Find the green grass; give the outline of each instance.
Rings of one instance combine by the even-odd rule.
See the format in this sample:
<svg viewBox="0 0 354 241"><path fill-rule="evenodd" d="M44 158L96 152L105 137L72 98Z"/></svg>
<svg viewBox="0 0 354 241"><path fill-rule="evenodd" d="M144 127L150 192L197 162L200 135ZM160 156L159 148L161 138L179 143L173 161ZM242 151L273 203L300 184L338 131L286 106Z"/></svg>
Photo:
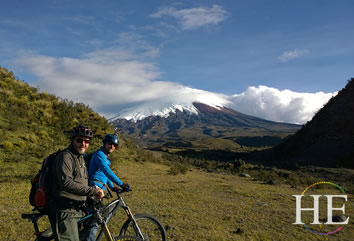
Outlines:
<svg viewBox="0 0 354 241"><path fill-rule="evenodd" d="M295 221L295 198L291 196L299 194L307 187L303 186L292 188L287 184L273 185L266 185L259 181L255 181L250 178L243 178L235 175L210 173L192 168L185 174L171 175L169 166L160 163L120 161L114 164L114 170L118 173L122 180L129 183L134 191L125 195L125 200L134 213L148 213L158 217L167 228L169 240L322 240L326 240L326 237L314 234L300 226L291 224ZM22 178L10 178L11 174L6 174L6 178L1 178L2 182L0 198L0 216L2 221L0 225L0 240L30 240L32 229L32 224L20 218L21 213L30 212L31 208L28 203L29 181L22 177L35 171L37 167L34 167L30 170L24 168L20 170ZM348 225L344 225L343 230L337 234L329 236L328 240L350 240L354 234L353 220L351 219ZM126 218L122 209L112 221L110 227L114 233L118 232L120 226ZM346 214L353 217L354 204L352 194L348 194L348 201L346 205ZM241 235L236 232L239 228L245 231ZM326 189L319 189L323 194ZM2 171L1 176L5 175Z"/></svg>

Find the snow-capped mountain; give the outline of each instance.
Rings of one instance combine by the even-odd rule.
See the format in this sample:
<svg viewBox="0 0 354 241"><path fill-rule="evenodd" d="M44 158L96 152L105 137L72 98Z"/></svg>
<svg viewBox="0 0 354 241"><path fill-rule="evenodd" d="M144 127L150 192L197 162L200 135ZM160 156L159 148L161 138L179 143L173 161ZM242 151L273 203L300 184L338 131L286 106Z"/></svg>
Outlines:
<svg viewBox="0 0 354 241"><path fill-rule="evenodd" d="M167 101L163 102L149 102L133 108L124 110L119 114L119 118L122 118L127 120L131 120L135 122L151 116L157 116L167 118L169 115L174 114L178 111L198 115L200 111L195 107L194 102L190 102L185 100L180 100L182 101L178 101L178 104ZM206 99L201 102L199 102L220 110L228 101L221 99L213 99Z"/></svg>
<svg viewBox="0 0 354 241"><path fill-rule="evenodd" d="M190 105L172 105L166 108L161 108L161 110L155 106L152 108L141 108L140 111L123 114L112 123L121 130L121 132L129 135L144 145L149 146L187 147L207 149L237 149L243 146L271 146L280 143L285 136L295 133L301 126L292 124L274 122L251 116L244 114L223 106L211 106L204 103L194 102ZM154 113L149 115L147 113Z"/></svg>
<svg viewBox="0 0 354 241"><path fill-rule="evenodd" d="M192 114L198 114L198 110L192 104L188 105L173 104L169 106L168 107L165 103L164 106L159 106L155 105L153 106L149 105L149 106L145 105L137 107L132 110L127 110L123 111L120 115L120 118L125 118L123 119L131 120L135 122L139 120L142 120L150 116L158 116L166 118L171 114L175 114L177 112L175 111L185 112L189 112Z"/></svg>

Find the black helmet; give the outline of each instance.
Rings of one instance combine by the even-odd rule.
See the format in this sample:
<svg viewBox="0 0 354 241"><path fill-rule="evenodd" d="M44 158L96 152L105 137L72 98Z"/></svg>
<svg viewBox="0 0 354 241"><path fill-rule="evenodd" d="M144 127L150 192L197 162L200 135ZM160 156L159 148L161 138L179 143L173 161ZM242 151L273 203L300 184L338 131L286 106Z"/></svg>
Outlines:
<svg viewBox="0 0 354 241"><path fill-rule="evenodd" d="M87 126L81 125L79 125L75 127L72 130L72 137L80 136L87 137L91 139L93 137L93 133L91 129L90 130Z"/></svg>
<svg viewBox="0 0 354 241"><path fill-rule="evenodd" d="M119 143L119 140L117 136L118 135L112 134L108 134L104 137L103 142L104 143L112 143L116 145L120 144Z"/></svg>

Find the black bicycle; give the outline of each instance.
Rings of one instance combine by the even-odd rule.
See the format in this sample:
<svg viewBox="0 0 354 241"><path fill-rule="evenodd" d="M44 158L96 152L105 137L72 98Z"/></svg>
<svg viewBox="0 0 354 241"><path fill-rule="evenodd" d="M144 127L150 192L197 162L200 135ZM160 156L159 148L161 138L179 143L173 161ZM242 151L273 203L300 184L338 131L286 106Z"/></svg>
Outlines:
<svg viewBox="0 0 354 241"><path fill-rule="evenodd" d="M97 222L100 228L96 241L101 240L102 236L105 235L106 239L110 241L167 241L167 237L165 229L159 220L153 216L146 214L139 214L133 215L129 207L125 203L121 195L126 191L120 190L116 192L117 198L106 205L93 205L92 211L86 216L79 220L78 224L80 228L80 240L83 240L90 227L89 223ZM27 219L33 223L36 237L36 241L46 241L53 240L54 236L51 227L43 231L40 231L37 223L39 219L46 215L41 213L33 213L31 214L22 214L22 218ZM128 217L128 218L123 225L118 236L111 233L108 227L108 223L120 207L122 207ZM110 191L108 195L112 196Z"/></svg>

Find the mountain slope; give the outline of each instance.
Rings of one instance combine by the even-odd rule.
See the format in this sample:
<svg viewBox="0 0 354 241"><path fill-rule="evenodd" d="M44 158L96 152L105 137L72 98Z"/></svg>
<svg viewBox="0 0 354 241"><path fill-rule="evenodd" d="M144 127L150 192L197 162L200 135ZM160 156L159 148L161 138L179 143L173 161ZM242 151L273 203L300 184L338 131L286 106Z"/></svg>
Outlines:
<svg viewBox="0 0 354 241"><path fill-rule="evenodd" d="M113 124L123 132L138 140L142 144L151 147L163 146L173 148L221 149L237 150L245 146L273 146L280 143L284 137L297 131L301 126L290 124L273 122L247 115L225 107L212 107L208 105L200 103L193 103L194 108L197 110L197 113L184 110L177 110L166 117L156 116L149 116L144 119L135 121L121 118L114 121Z"/></svg>
<svg viewBox="0 0 354 241"><path fill-rule="evenodd" d="M308 164L332 167L339 166L354 168L354 77L348 83L345 88L340 91L337 96L333 97L303 128L285 142L273 150L271 153L284 162L297 162L301 164Z"/></svg>
<svg viewBox="0 0 354 241"><path fill-rule="evenodd" d="M9 178L13 178L12 174L17 173L16 169L22 169L25 164L28 176L34 175L37 171L42 158L52 152L66 147L69 143L71 130L75 125L84 124L93 129L95 136L90 145L89 151L93 151L101 145L101 141L104 135L108 133L112 133L114 130L107 120L99 115L84 104L61 99L45 92L41 92L36 88L30 86L22 81L16 80L13 73L4 68L0 67L0 162L1 166L0 171L4 173L10 173ZM128 153L126 145L128 141L122 140L119 157L128 159L132 156L124 153ZM134 152L129 149L129 153Z"/></svg>

